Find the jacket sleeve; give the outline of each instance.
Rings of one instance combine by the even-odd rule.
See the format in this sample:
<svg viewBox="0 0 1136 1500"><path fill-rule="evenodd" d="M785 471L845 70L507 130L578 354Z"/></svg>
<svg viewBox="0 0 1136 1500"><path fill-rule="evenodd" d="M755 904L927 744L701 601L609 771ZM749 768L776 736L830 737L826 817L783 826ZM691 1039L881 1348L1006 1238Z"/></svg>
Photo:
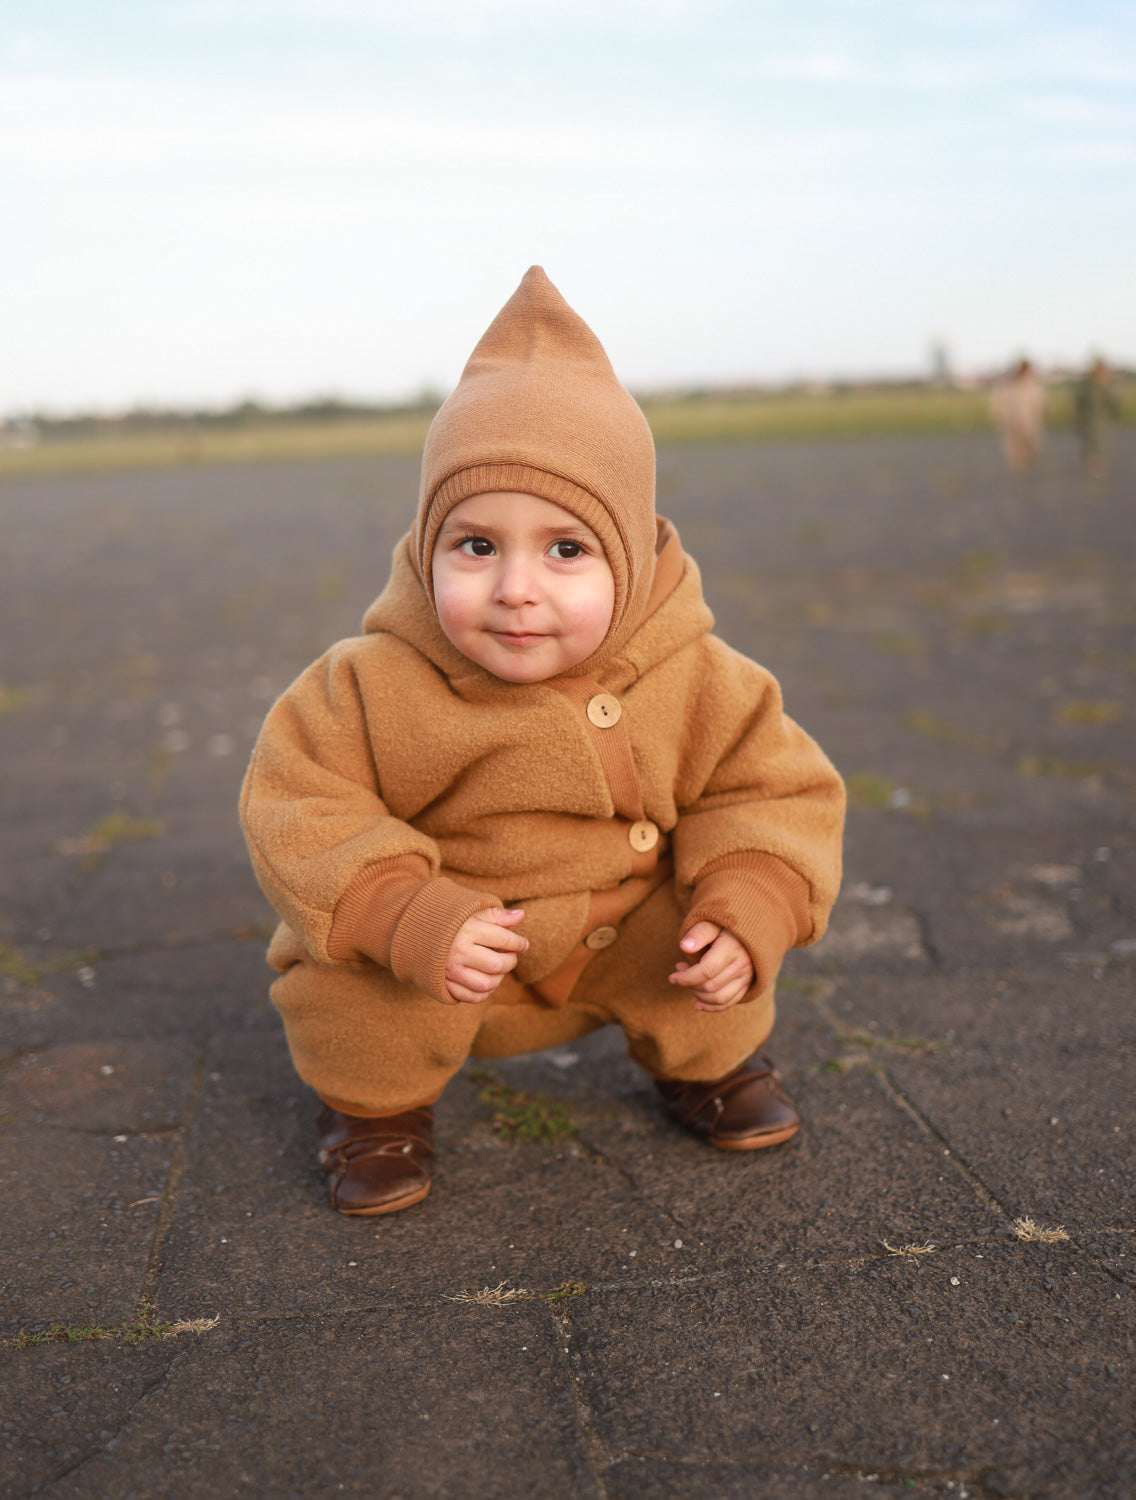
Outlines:
<svg viewBox="0 0 1136 1500"><path fill-rule="evenodd" d="M770 983L788 947L808 944L822 935L840 884L845 791L843 781L819 746L783 712L780 686L769 672L711 636L703 639L688 706L686 744L677 786L678 820L673 837L677 883L692 894L683 932L705 918L731 930L748 948L756 970L755 994Z"/></svg>
<svg viewBox="0 0 1136 1500"><path fill-rule="evenodd" d="M496 895L470 890L440 875L440 853L435 841L390 814L384 802L349 642L342 644L308 668L272 707L258 739L241 793L240 818L257 879L271 904L319 962L371 960L389 967L396 976L446 1003L453 1003L444 983L445 961L457 931L470 915L501 903Z"/></svg>

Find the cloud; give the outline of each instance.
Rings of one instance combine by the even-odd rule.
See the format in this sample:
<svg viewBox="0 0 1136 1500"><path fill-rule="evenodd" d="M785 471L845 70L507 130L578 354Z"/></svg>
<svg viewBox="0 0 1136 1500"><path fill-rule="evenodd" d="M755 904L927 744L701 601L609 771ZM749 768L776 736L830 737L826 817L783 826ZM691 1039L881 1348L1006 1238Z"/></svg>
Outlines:
<svg viewBox="0 0 1136 1500"><path fill-rule="evenodd" d="M663 157L672 171L692 168L703 154L703 144L685 128L665 130L618 121L529 122L523 129L503 118L477 120L424 107L412 111L245 94L224 96L204 89L150 85L128 78L74 79L41 77L0 79L0 164L32 172L89 170L106 175L163 167L217 166L331 172L371 167L396 170L512 167L596 171L602 175L649 170Z"/></svg>

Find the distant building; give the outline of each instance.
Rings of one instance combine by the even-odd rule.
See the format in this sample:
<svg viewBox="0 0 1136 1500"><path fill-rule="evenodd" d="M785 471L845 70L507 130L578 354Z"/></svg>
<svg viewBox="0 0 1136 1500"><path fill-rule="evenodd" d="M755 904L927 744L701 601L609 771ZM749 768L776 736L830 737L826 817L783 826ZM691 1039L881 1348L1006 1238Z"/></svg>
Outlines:
<svg viewBox="0 0 1136 1500"><path fill-rule="evenodd" d="M944 340L936 338L932 340L929 346L930 379L932 384L943 386L953 385L955 380L949 348Z"/></svg>

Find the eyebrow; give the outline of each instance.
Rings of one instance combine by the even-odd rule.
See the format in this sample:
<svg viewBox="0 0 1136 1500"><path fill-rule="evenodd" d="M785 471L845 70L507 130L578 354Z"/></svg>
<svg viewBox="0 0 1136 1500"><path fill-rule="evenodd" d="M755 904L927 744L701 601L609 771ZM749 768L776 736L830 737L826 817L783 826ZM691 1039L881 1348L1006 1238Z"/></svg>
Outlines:
<svg viewBox="0 0 1136 1500"><path fill-rule="evenodd" d="M583 541L590 540L600 545L598 536L581 522L576 521L562 526L557 525L541 526L533 533L538 539L547 540L558 538L578 539ZM451 515L446 518L441 527L441 533L459 530L472 534L493 538L501 529L487 523L482 523L476 520L462 519L455 520Z"/></svg>

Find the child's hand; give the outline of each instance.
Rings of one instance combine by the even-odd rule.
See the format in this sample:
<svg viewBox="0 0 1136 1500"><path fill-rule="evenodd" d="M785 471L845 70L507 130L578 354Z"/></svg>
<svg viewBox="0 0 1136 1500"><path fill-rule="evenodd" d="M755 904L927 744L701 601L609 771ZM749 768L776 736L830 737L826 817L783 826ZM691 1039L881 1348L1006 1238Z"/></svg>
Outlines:
<svg viewBox="0 0 1136 1500"><path fill-rule="evenodd" d="M694 966L682 960L676 963L674 972L669 976L671 983L693 988L696 1009L711 1012L728 1010L745 996L754 980L754 968L747 949L733 934L709 920L699 921L681 940L680 947L687 953L695 954L702 950Z"/></svg>
<svg viewBox="0 0 1136 1500"><path fill-rule="evenodd" d="M445 981L448 992L458 1002L481 1004L495 991L504 975L515 967L518 954L528 949L528 940L511 931L524 917L523 909L490 908L477 913L465 921L454 939L445 965Z"/></svg>

